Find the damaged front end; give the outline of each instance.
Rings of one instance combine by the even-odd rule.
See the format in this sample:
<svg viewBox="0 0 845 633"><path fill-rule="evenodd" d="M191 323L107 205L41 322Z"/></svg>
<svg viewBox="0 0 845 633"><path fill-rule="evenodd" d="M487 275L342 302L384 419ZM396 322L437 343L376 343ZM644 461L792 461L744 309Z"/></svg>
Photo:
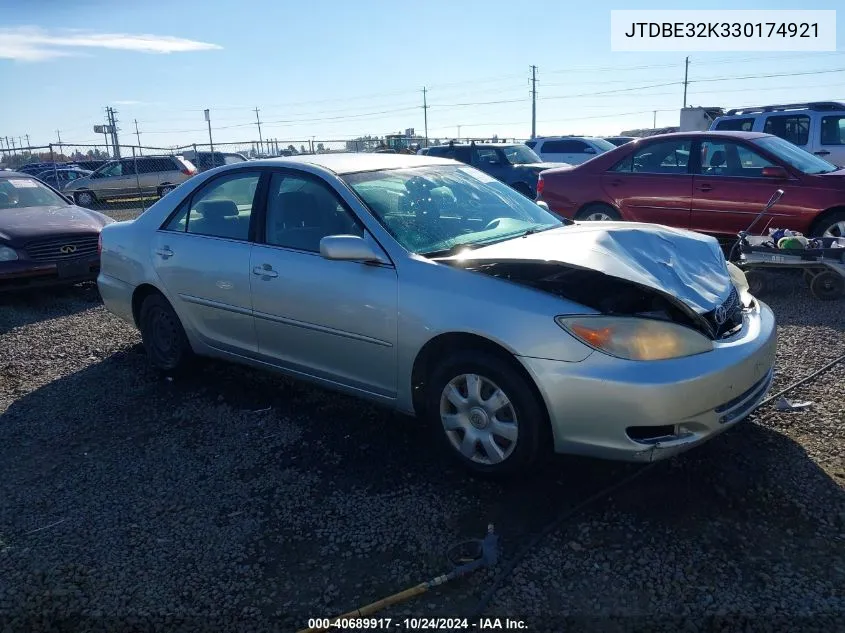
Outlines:
<svg viewBox="0 0 845 633"><path fill-rule="evenodd" d="M712 340L729 337L742 327L742 305L739 294L733 286L727 300L709 312L700 314L678 298L661 290L591 269L553 261L520 260L491 261L466 259L462 261L452 260L448 264L459 265L465 269L534 288L578 303L607 316L629 316L667 321L695 329Z"/></svg>

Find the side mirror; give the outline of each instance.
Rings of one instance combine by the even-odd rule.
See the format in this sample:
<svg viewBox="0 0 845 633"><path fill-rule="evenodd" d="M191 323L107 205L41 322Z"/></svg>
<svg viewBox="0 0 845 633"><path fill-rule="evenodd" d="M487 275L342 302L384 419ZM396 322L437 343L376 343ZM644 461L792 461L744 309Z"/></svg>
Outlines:
<svg viewBox="0 0 845 633"><path fill-rule="evenodd" d="M320 242L320 253L323 258L331 260L348 261L375 262L383 263L383 259L364 238L352 235L333 235L322 238Z"/></svg>
<svg viewBox="0 0 845 633"><path fill-rule="evenodd" d="M536 204L543 209L548 212L550 212L550 209L547 203L543 201L536 201Z"/></svg>
<svg viewBox="0 0 845 633"><path fill-rule="evenodd" d="M762 168L761 176L765 178L782 179L788 179L789 175L785 168L778 166L768 166Z"/></svg>

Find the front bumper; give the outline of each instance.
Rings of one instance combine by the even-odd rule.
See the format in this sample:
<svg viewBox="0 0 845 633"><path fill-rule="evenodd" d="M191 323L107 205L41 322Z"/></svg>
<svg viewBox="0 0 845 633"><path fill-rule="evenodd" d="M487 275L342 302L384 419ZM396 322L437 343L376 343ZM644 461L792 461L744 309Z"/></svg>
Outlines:
<svg viewBox="0 0 845 633"><path fill-rule="evenodd" d="M776 346L776 329L774 316L767 305L755 301L754 307L744 312L742 330L731 338L717 341L712 352L680 359L650 362L624 361L596 351L582 362L568 363L543 359L519 357L537 384L546 403L552 425L556 452L628 461L652 461L676 455L704 442L744 419L766 395L772 383Z"/></svg>
<svg viewBox="0 0 845 633"><path fill-rule="evenodd" d="M0 292L40 287L71 284L96 280L100 267L100 256L96 256L60 262L36 262L25 260L19 260L0 263Z"/></svg>

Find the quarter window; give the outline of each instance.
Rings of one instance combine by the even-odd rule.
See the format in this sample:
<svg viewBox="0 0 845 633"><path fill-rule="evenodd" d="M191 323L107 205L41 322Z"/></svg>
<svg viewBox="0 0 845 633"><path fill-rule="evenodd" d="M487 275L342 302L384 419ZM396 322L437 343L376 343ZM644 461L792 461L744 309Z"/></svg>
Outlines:
<svg viewBox="0 0 845 633"><path fill-rule="evenodd" d="M260 177L258 173L249 172L236 174L215 179L197 192L170 221L165 228L168 230L236 240L247 240L249 236L249 228L253 204Z"/></svg>
<svg viewBox="0 0 845 633"><path fill-rule="evenodd" d="M763 132L775 135L788 141L796 145L802 146L807 144L809 139L809 134L810 118L806 115L777 115L767 117Z"/></svg>
<svg viewBox="0 0 845 633"><path fill-rule="evenodd" d="M335 192L324 182L312 178L276 173L271 179L268 196L265 235L265 242L270 245L312 252L319 252L321 238L333 235L350 235L363 236L363 228L340 201Z"/></svg>
<svg viewBox="0 0 845 633"><path fill-rule="evenodd" d="M836 116L826 116L821 118L821 145L845 145L845 115L838 115Z"/></svg>
<svg viewBox="0 0 845 633"><path fill-rule="evenodd" d="M721 121L715 126L715 130L722 131L744 131L748 132L753 130L754 118L741 118L739 119L730 119Z"/></svg>

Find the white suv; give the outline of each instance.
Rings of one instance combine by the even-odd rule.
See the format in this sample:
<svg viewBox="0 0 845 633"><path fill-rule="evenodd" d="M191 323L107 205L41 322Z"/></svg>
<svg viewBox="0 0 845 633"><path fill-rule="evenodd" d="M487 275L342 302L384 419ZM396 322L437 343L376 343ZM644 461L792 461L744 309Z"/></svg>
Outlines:
<svg viewBox="0 0 845 633"><path fill-rule="evenodd" d="M573 165L580 164L602 153L617 148L613 144L601 138L565 136L557 137L540 137L527 141L526 144L546 162L561 162Z"/></svg>
<svg viewBox="0 0 845 633"><path fill-rule="evenodd" d="M812 103L778 105L730 110L726 115L716 118L710 126L710 130L729 131L757 131L776 135L821 158L838 166L845 166L845 103L833 102L814 102Z"/></svg>

